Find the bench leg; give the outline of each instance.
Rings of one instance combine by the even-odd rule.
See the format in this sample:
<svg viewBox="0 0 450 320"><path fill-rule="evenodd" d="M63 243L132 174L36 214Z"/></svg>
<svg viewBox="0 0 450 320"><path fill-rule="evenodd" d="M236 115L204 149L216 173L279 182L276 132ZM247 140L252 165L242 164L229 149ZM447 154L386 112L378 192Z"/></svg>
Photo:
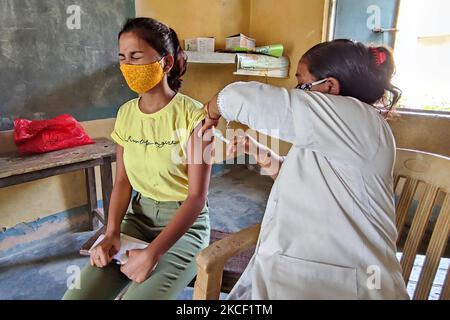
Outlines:
<svg viewBox="0 0 450 320"><path fill-rule="evenodd" d="M88 203L89 219L89 226L90 230L94 230L94 225L93 225L95 213L97 210L97 199L96 188L95 171L93 167L89 168L86 168L85 171L86 186Z"/></svg>
<svg viewBox="0 0 450 320"><path fill-rule="evenodd" d="M103 163L100 167L101 175L102 193L103 205L104 219L106 224L108 220L108 215L110 200L111 195L113 186L112 171L112 167L111 165L112 161L111 157L106 157L103 159Z"/></svg>

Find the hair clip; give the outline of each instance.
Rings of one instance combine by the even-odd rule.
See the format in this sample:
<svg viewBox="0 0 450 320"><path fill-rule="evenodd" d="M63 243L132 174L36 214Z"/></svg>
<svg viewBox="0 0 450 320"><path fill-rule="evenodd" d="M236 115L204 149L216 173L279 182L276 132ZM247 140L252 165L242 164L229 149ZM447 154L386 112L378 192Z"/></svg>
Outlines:
<svg viewBox="0 0 450 320"><path fill-rule="evenodd" d="M378 66L382 64L386 61L387 57L386 53L379 50L377 48L371 47L370 49L372 53L374 56L377 67Z"/></svg>

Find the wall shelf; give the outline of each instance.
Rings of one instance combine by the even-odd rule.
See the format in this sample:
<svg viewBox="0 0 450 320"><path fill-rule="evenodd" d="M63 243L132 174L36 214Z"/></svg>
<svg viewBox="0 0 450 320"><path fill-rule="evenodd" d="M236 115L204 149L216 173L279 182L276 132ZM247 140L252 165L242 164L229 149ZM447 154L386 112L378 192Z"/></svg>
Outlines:
<svg viewBox="0 0 450 320"><path fill-rule="evenodd" d="M287 72L282 72L278 70L262 71L257 71L240 69L233 73L234 75L245 76L265 77L270 78L276 78L287 79L289 78L286 73Z"/></svg>
<svg viewBox="0 0 450 320"><path fill-rule="evenodd" d="M225 53L215 52L207 53L203 52L185 51L188 57L188 63L211 64L236 64L236 53Z"/></svg>
<svg viewBox="0 0 450 320"><path fill-rule="evenodd" d="M237 65L238 61L237 57L238 53L207 52L209 53L202 52L185 51L187 55L188 59L188 63L203 64L230 64ZM260 71L245 69L238 68L233 74L235 75L246 76L271 77L269 78L288 78L288 69L284 71L280 69L274 70L258 70ZM289 63L286 57L283 58Z"/></svg>

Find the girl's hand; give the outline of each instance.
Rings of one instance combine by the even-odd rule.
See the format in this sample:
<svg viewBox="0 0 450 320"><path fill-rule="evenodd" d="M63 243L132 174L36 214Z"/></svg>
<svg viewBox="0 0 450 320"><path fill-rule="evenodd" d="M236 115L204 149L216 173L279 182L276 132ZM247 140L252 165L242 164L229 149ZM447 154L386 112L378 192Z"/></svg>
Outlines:
<svg viewBox="0 0 450 320"><path fill-rule="evenodd" d="M95 247L91 251L90 256L90 260L91 266L96 266L101 268L106 266L112 261L112 257L120 250L120 235L106 235L104 239Z"/></svg>
<svg viewBox="0 0 450 320"><path fill-rule="evenodd" d="M155 256L149 248L144 249L138 249L127 251L128 260L127 263L123 264L120 269L122 273L126 275L129 279L137 283L142 283L148 278L155 267L158 261L157 257Z"/></svg>

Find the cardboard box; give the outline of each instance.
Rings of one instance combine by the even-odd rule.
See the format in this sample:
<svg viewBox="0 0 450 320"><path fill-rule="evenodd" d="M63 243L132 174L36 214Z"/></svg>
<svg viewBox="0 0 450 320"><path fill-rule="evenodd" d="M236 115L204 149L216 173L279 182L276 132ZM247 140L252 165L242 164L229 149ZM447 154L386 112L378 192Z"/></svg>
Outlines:
<svg viewBox="0 0 450 320"><path fill-rule="evenodd" d="M215 50L215 39L212 37L196 37L198 38L185 39L185 50L187 51L208 52L214 52Z"/></svg>
<svg viewBox="0 0 450 320"><path fill-rule="evenodd" d="M255 50L255 39L250 38L242 34L238 34L229 37L225 39L226 41L226 50L241 51L251 51Z"/></svg>

